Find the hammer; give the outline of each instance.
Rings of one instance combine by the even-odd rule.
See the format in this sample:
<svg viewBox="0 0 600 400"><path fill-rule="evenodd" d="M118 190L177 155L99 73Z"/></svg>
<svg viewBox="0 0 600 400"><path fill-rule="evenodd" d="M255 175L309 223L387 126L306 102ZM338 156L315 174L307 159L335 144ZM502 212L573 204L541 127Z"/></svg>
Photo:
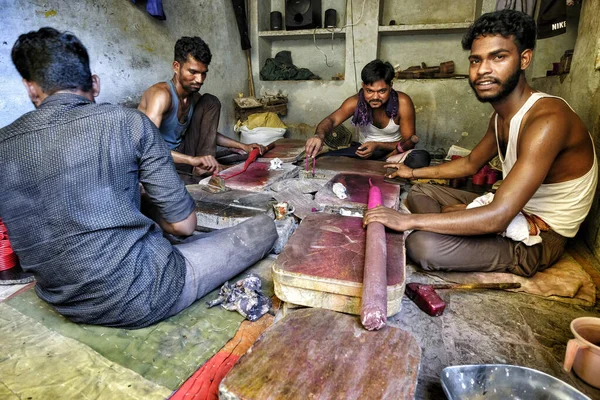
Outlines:
<svg viewBox="0 0 600 400"><path fill-rule="evenodd" d="M410 283L406 285L405 293L419 308L431 316L439 316L443 314L446 304L436 292L435 289L461 289L465 290L476 289L516 289L521 287L521 283L484 283L462 284L432 284Z"/></svg>

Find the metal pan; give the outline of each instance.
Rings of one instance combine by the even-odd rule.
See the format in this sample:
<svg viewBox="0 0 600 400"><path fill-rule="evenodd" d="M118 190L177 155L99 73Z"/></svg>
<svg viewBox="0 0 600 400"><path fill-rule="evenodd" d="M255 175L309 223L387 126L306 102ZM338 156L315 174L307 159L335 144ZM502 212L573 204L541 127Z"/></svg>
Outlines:
<svg viewBox="0 0 600 400"><path fill-rule="evenodd" d="M479 365L471 365L453 366L444 368L441 374L441 382L444 391L449 400L503 400L507 399L522 400L592 400L571 386L558 379L539 371L524 367L500 364L481 364Z"/></svg>

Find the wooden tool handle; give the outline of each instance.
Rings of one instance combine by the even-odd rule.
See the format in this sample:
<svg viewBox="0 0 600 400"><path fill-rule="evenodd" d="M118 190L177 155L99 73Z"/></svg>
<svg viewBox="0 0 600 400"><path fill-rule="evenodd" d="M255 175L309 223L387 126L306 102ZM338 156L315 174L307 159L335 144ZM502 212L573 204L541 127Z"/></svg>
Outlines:
<svg viewBox="0 0 600 400"><path fill-rule="evenodd" d="M270 150L272 150L276 146L274 142L271 143L266 146L265 147L265 153Z"/></svg>
<svg viewBox="0 0 600 400"><path fill-rule="evenodd" d="M480 289L516 289L521 287L521 283L473 283L469 284L437 284L429 285L436 289L459 289L463 290Z"/></svg>

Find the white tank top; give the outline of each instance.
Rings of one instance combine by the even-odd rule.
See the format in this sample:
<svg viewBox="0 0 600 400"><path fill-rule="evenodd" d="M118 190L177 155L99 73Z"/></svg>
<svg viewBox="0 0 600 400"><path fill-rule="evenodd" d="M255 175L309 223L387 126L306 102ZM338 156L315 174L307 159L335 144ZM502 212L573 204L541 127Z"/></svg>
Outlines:
<svg viewBox="0 0 600 400"><path fill-rule="evenodd" d="M388 125L382 129L378 128L372 124L369 124L365 126L358 126L359 136L359 142L362 144L366 142L392 142L399 141L401 137L400 132L400 128L391 117Z"/></svg>
<svg viewBox="0 0 600 400"><path fill-rule="evenodd" d="M528 213L533 214L541 218L556 232L565 237L574 237L590 209L596 189L598 176L598 168L595 150L594 147L594 158L592 168L584 175L578 178L560 183L542 184L522 210ZM522 107L512 118L510 122L509 137L505 156L503 157L500 148L498 138L498 114L495 118L495 130L498 148L498 153L503 169L503 178L507 177L517 160L517 146L519 131L523 117L539 99L547 97L560 99L572 109L562 98L543 93L537 92L532 94Z"/></svg>

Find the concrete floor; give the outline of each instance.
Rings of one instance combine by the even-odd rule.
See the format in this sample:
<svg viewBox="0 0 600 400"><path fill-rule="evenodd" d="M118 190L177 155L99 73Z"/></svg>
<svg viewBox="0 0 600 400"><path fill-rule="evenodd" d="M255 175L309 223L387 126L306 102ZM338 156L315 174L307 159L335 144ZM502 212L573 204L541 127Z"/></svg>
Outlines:
<svg viewBox="0 0 600 400"><path fill-rule="evenodd" d="M471 364L509 364L523 366L543 371L571 385L594 399L600 399L600 391L586 384L573 373L566 373L562 368L567 341L573 337L568 326L574 318L585 316L600 317L600 304L593 307L575 306L521 293L511 293L503 291L457 291L447 290L438 292L448 305L441 317L431 317L423 312L408 298L404 297L401 312L390 319L388 323L412 333L422 349L422 354L416 398L437 400L445 398L439 379L442 369L447 366ZM600 267L589 251L578 245L570 248L570 252L577 252L593 263L600 275ZM407 266L407 283L412 280L426 282L425 275L412 266Z"/></svg>

